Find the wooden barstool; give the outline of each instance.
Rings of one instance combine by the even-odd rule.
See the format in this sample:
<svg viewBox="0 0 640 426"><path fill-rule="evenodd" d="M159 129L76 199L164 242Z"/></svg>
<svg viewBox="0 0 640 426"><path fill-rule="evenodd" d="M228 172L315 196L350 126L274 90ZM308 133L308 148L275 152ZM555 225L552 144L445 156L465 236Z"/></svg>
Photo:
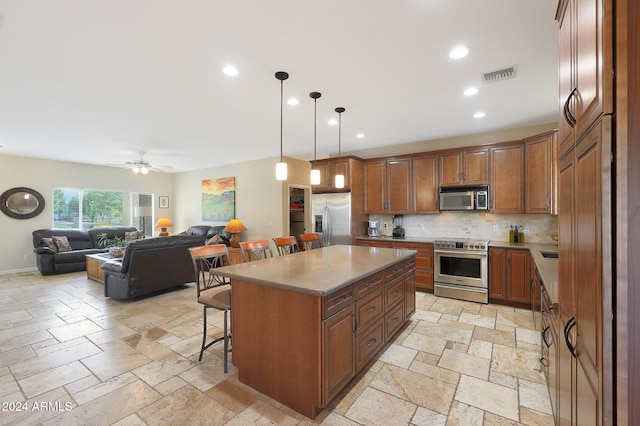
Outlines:
<svg viewBox="0 0 640 426"><path fill-rule="evenodd" d="M318 233L308 233L306 234L301 234L297 237L302 241L303 245L305 251L314 249L315 248L320 248L325 246L320 239Z"/></svg>
<svg viewBox="0 0 640 426"><path fill-rule="evenodd" d="M204 350L219 341L224 340L224 373L228 373L228 354L231 350L228 345L231 338L228 328L228 313L231 308L231 287L229 279L215 273L215 268L231 264L226 245L222 244L210 244L212 245L198 246L189 248L192 259L196 277L197 293L197 301L203 305L203 336L199 360L201 362ZM224 324L223 335L206 344L207 328L207 308L212 308L224 311Z"/></svg>
<svg viewBox="0 0 640 426"><path fill-rule="evenodd" d="M247 241L239 242L239 244L244 262L248 262L273 257L273 254L269 246L268 240L255 240L251 241Z"/></svg>
<svg viewBox="0 0 640 426"><path fill-rule="evenodd" d="M280 256L286 255L298 252L301 252L296 239L294 236L288 236L286 237L281 237L273 238L273 240Z"/></svg>

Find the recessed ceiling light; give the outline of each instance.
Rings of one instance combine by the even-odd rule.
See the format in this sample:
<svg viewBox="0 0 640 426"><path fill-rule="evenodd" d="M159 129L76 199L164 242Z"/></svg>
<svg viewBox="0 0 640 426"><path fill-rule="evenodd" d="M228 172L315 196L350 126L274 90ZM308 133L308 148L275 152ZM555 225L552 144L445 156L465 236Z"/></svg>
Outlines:
<svg viewBox="0 0 640 426"><path fill-rule="evenodd" d="M469 51L469 48L465 46L456 46L450 51L449 56L452 59L459 59L464 57L468 55Z"/></svg>
<svg viewBox="0 0 640 426"><path fill-rule="evenodd" d="M478 89L474 87L469 87L462 93L466 96L472 96L478 93Z"/></svg>
<svg viewBox="0 0 640 426"><path fill-rule="evenodd" d="M474 118L482 118L486 116L486 113L482 112L478 112L473 115Z"/></svg>
<svg viewBox="0 0 640 426"><path fill-rule="evenodd" d="M238 69L235 67L231 65L227 66L226 65L223 69L223 73L229 76L237 76L239 73Z"/></svg>
<svg viewBox="0 0 640 426"><path fill-rule="evenodd" d="M365 137L364 133L357 133L356 136L358 138L363 138Z"/></svg>
<svg viewBox="0 0 640 426"><path fill-rule="evenodd" d="M335 119L329 119L328 122L329 125L334 125L338 124L338 121Z"/></svg>
<svg viewBox="0 0 640 426"><path fill-rule="evenodd" d="M299 104L299 100L295 98L291 98L287 100L287 104L290 105L297 105Z"/></svg>

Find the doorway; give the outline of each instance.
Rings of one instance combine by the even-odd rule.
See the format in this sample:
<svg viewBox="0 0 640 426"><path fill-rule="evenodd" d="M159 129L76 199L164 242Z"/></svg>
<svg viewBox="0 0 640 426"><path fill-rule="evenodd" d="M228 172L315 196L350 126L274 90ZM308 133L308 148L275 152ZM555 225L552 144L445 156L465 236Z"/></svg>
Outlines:
<svg viewBox="0 0 640 426"><path fill-rule="evenodd" d="M311 209L310 202L310 188L302 186L289 186L289 235L297 236L306 232L306 230L311 228L308 226Z"/></svg>

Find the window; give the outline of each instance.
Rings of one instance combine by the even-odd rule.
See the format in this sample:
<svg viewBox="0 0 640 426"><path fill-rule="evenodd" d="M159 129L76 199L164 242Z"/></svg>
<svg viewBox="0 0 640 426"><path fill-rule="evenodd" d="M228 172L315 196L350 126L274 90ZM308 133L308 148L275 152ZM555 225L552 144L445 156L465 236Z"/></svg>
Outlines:
<svg viewBox="0 0 640 426"><path fill-rule="evenodd" d="M150 235L151 227L146 225L151 224L152 220L145 220L153 216L133 217L134 207L152 207L153 194L134 193L123 191L112 191L66 188L53 188L53 228L78 228L87 229L97 226L117 226L121 225L136 226L140 229L144 228L145 233Z"/></svg>

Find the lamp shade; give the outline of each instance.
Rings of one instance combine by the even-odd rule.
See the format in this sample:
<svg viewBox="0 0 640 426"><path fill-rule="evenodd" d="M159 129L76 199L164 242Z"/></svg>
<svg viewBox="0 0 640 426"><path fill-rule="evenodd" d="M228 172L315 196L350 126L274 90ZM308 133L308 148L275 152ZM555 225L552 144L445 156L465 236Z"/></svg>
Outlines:
<svg viewBox="0 0 640 426"><path fill-rule="evenodd" d="M173 224L168 218L162 217L160 218L159 218L155 225L155 227L164 228L169 227L173 227Z"/></svg>
<svg viewBox="0 0 640 426"><path fill-rule="evenodd" d="M232 233L239 233L247 230L247 229L242 222L238 219L232 219L222 231L234 234Z"/></svg>
<svg viewBox="0 0 640 426"><path fill-rule="evenodd" d="M135 207L134 210L134 217L147 217L152 216L152 208L150 207Z"/></svg>
<svg viewBox="0 0 640 426"><path fill-rule="evenodd" d="M311 185L319 185L321 181L321 173L319 169L312 169L311 172L310 177L310 181Z"/></svg>

